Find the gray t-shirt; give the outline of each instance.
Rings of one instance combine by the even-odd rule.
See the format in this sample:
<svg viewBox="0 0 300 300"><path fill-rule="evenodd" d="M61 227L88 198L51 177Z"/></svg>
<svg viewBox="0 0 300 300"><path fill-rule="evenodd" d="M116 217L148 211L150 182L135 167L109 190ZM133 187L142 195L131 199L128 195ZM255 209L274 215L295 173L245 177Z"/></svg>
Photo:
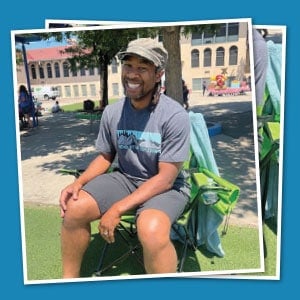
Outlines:
<svg viewBox="0 0 300 300"><path fill-rule="evenodd" d="M121 172L133 180L140 181L145 181L158 173L158 162L182 162L187 159L190 145L190 141L189 137L190 127L189 118L188 114L180 104L163 94L161 94L160 99L157 105L148 107L142 110L137 110L133 108L128 98L124 98L117 102L106 107L102 115L99 133L96 142L96 148L102 153L116 154L118 159L118 166ZM177 189L185 186L183 175L180 173L173 188Z"/></svg>

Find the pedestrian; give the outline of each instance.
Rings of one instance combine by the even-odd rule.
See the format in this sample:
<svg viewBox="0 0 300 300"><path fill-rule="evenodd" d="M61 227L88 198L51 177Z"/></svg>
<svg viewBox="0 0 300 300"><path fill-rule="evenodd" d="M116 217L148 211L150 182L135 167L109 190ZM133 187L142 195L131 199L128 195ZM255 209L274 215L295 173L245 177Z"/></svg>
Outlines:
<svg viewBox="0 0 300 300"><path fill-rule="evenodd" d="M130 42L126 50L119 53L118 57L122 64L121 77L125 95L121 100L104 108L96 144L99 154L89 165L79 178L62 190L60 198L61 216L63 220L61 230L63 277L68 278L78 277L82 259L90 240L90 222L100 219L98 227L100 236L109 243L113 243L115 239L114 233L122 215L129 210L135 210L137 231L143 250L144 267L147 273L171 273L177 270L177 254L170 238L171 226L184 210L189 198L189 186L182 171L183 162L188 158L189 146L189 116L185 109L176 101L160 92L161 80L167 61L168 54L161 43L149 38L142 38ZM111 172L107 172L117 156L118 167Z"/></svg>
<svg viewBox="0 0 300 300"><path fill-rule="evenodd" d="M32 100L27 89L24 85L20 85L19 90L18 104L19 112L19 120L20 120L22 124L22 128L26 127L28 128L32 128L32 124L31 117L33 116L35 108Z"/></svg>
<svg viewBox="0 0 300 300"><path fill-rule="evenodd" d="M183 103L186 110L189 108L189 102L188 104L189 97L188 99L189 93L189 91L186 84L184 80L182 80L183 96Z"/></svg>
<svg viewBox="0 0 300 300"><path fill-rule="evenodd" d="M206 81L203 81L202 88L203 92L203 96L205 96L205 93L207 89Z"/></svg>

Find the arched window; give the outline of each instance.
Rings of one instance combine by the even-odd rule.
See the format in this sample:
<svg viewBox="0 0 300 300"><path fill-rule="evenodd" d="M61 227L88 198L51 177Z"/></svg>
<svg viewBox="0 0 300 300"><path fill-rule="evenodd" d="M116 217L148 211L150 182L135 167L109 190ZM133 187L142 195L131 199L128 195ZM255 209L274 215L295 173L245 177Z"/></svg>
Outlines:
<svg viewBox="0 0 300 300"><path fill-rule="evenodd" d="M39 65L39 76L42 80L43 79L45 78L44 69L42 65Z"/></svg>
<svg viewBox="0 0 300 300"><path fill-rule="evenodd" d="M95 75L94 67L90 67L92 68L89 68L89 75L91 76Z"/></svg>
<svg viewBox="0 0 300 300"><path fill-rule="evenodd" d="M196 49L195 49L191 51L191 65L192 69L194 67L199 67L199 51Z"/></svg>
<svg viewBox="0 0 300 300"><path fill-rule="evenodd" d="M75 68L72 72L72 76L75 77L77 76L77 70Z"/></svg>
<svg viewBox="0 0 300 300"><path fill-rule="evenodd" d="M63 65L63 71L64 77L69 77L69 67L67 62L64 62Z"/></svg>
<svg viewBox="0 0 300 300"><path fill-rule="evenodd" d="M203 66L206 67L212 66L211 65L211 61L212 53L211 49L207 48L204 51Z"/></svg>
<svg viewBox="0 0 300 300"><path fill-rule="evenodd" d="M54 65L55 73L55 77L58 78L60 77L60 74L59 63L56 62Z"/></svg>
<svg viewBox="0 0 300 300"><path fill-rule="evenodd" d="M31 67L31 71L32 79L37 79L36 71L35 67L36 66L32 64Z"/></svg>
<svg viewBox="0 0 300 300"><path fill-rule="evenodd" d="M85 67L82 67L80 70L80 74L81 76L85 76L86 75L86 71Z"/></svg>
<svg viewBox="0 0 300 300"><path fill-rule="evenodd" d="M47 69L47 76L48 78L52 78L53 76L52 71L52 67L50 63L47 63L47 67L46 65Z"/></svg>
<svg viewBox="0 0 300 300"><path fill-rule="evenodd" d="M232 46L231 48L230 46L229 53L229 65L237 65L238 63L238 48L236 46Z"/></svg>
<svg viewBox="0 0 300 300"><path fill-rule="evenodd" d="M218 49L217 47L216 54L216 66L224 66L224 61L225 51L223 47L219 47Z"/></svg>

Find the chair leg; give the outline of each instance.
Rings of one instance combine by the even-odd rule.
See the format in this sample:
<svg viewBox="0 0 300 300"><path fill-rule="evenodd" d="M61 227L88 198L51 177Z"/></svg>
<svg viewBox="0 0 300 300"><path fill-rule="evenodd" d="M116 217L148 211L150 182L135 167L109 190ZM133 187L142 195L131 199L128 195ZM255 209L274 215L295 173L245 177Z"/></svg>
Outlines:
<svg viewBox="0 0 300 300"><path fill-rule="evenodd" d="M135 238L135 232L134 234L132 227L129 231L123 224L119 224L118 227L119 227L117 231L116 232L120 238L124 241L128 248L128 250L124 253L105 266L103 266L104 259L107 253L110 244L106 243L104 244L99 260L98 266L94 274L96 276L102 276L104 272L105 272L110 269L116 264L120 263L132 255L135 255L135 257L141 266L144 268L143 260L142 259L139 255L138 251L141 249L141 245L138 243L134 245L128 240L128 237L133 238ZM122 231L123 230L127 233L123 233Z"/></svg>
<svg viewBox="0 0 300 300"><path fill-rule="evenodd" d="M186 257L188 246L190 246L195 252L197 249L197 247L194 240L191 238L187 228L184 226L181 227L184 229L184 237L183 234L175 227L177 226L173 226L174 231L175 231L183 242L183 244L181 254L179 261L178 267L177 271L182 273Z"/></svg>

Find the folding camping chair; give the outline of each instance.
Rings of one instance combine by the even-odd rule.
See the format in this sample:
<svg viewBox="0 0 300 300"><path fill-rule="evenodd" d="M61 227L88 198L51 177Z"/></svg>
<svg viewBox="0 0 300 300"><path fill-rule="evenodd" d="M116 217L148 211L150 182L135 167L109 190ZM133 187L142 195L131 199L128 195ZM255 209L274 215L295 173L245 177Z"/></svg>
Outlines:
<svg viewBox="0 0 300 300"><path fill-rule="evenodd" d="M203 202L211 207L215 211L223 216L230 214L239 197L239 188L235 185L217 175L205 168L195 167L195 158L191 149L190 154L190 158L184 165L184 170L187 174L191 185L191 192L190 199L183 213L172 226L172 231L178 236L174 239L180 241L182 245L179 255L178 268L178 272L183 272L188 248L197 251L197 213L200 202ZM122 216L119 224L116 229L116 234L125 244L127 248L123 253L108 263L105 260L111 244L105 242L100 254L99 262L94 274L96 276L102 276L104 273L132 255L136 258L139 264L143 267L143 260L140 254L141 247L137 239L135 223L135 213L133 212ZM60 173L77 176L78 178L83 170L74 170L62 169ZM210 203L207 202L209 199Z"/></svg>
<svg viewBox="0 0 300 300"><path fill-rule="evenodd" d="M257 113L258 117L258 121L261 125L259 131L259 133L262 138L262 143L259 154L260 162L261 193L262 209L262 215L263 221L270 216L277 216L278 188L278 176L279 158L280 136L280 116L281 110L280 106L281 90L281 65L282 45L273 43L272 41L267 41L268 53L268 67L265 86L264 101Z"/></svg>

